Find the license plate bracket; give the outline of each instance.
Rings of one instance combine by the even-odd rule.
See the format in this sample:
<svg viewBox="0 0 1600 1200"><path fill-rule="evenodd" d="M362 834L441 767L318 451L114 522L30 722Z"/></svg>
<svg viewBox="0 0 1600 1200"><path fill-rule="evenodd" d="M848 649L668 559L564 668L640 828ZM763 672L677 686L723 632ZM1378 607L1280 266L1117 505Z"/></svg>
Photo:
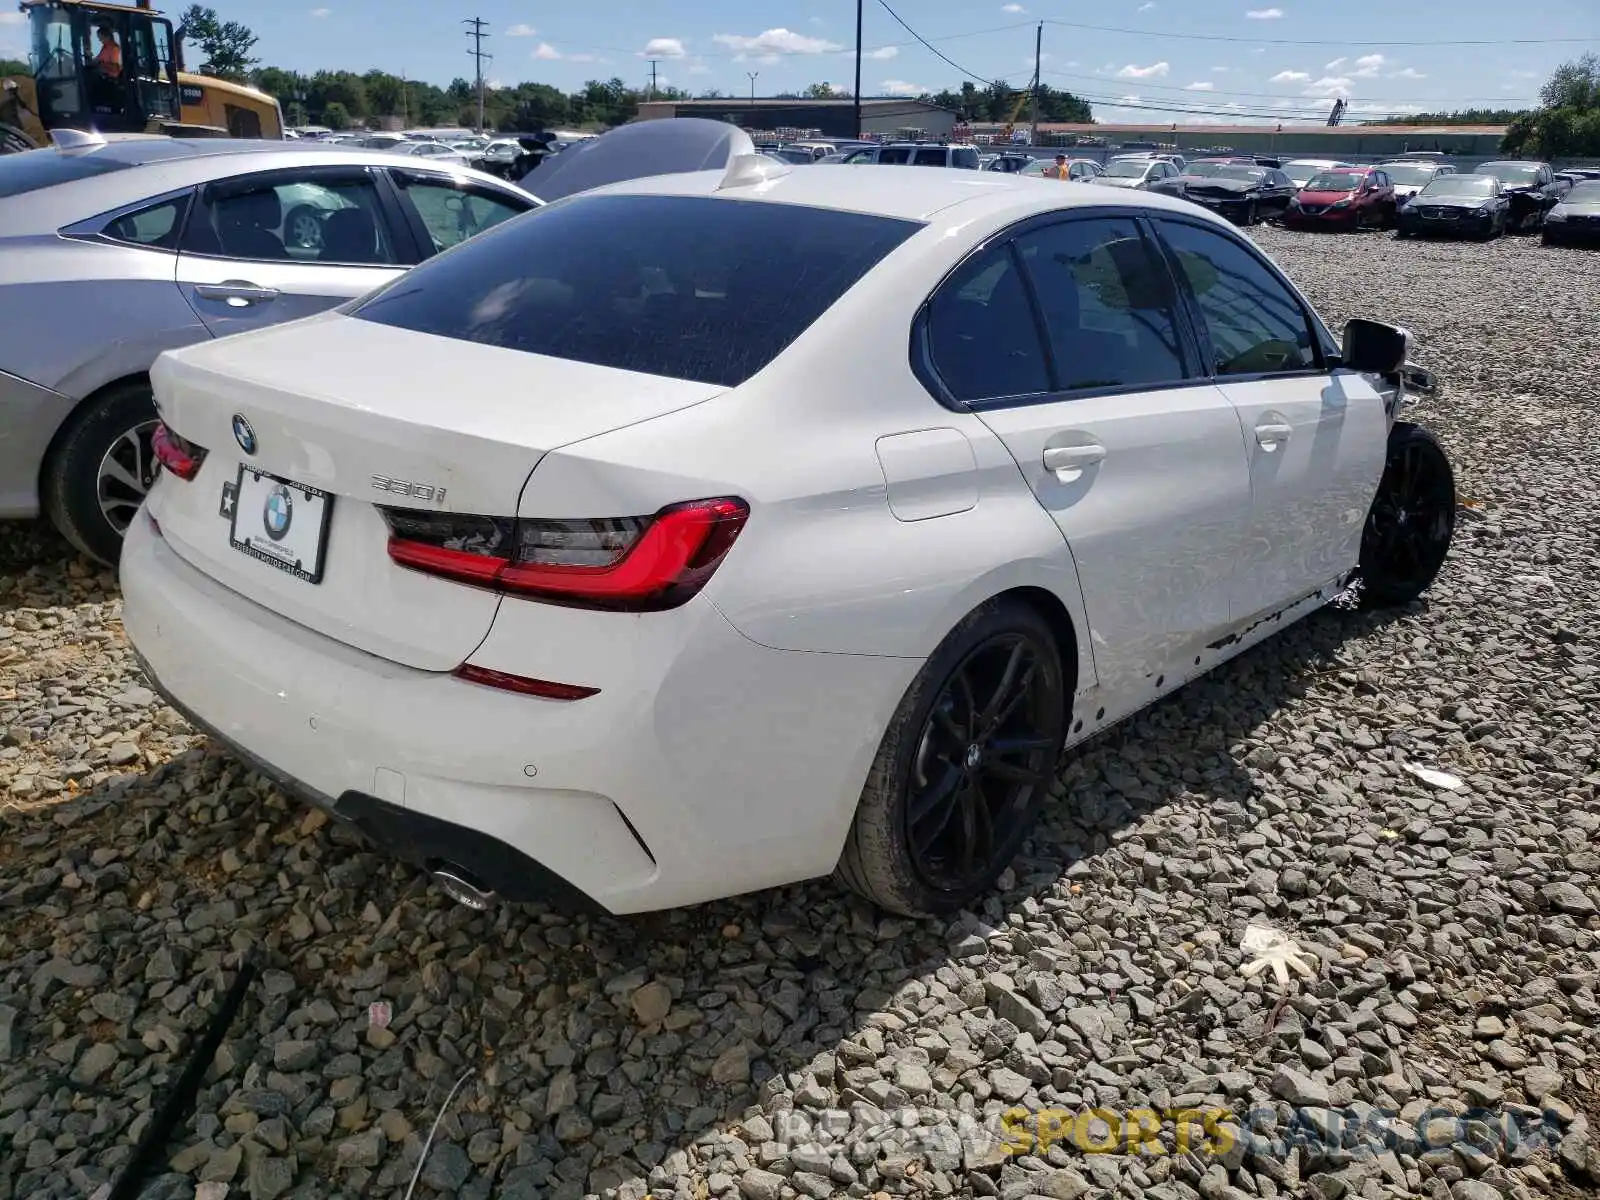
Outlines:
<svg viewBox="0 0 1600 1200"><path fill-rule="evenodd" d="M291 481L241 463L235 482L224 485L223 509L230 517L229 543L236 550L312 585L321 583L324 574L327 539L334 496L321 489Z"/></svg>

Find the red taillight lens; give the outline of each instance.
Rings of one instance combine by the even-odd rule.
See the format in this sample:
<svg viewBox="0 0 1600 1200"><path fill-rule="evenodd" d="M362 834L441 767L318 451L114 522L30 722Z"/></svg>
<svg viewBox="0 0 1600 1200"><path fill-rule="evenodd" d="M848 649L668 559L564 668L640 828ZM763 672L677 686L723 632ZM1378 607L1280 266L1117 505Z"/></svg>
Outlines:
<svg viewBox="0 0 1600 1200"><path fill-rule="evenodd" d="M749 515L748 505L738 498L723 497L670 506L651 517L563 520L493 518L381 508L391 533L387 551L395 563L465 582L578 605L642 611L672 608L685 602L703 586L734 544Z"/></svg>
<svg viewBox="0 0 1600 1200"><path fill-rule="evenodd" d="M520 694L565 701L574 701L598 694L598 688L542 680L497 671L469 664L463 664L453 673L460 679Z"/></svg>
<svg viewBox="0 0 1600 1200"><path fill-rule="evenodd" d="M190 442L175 433L163 423L158 423L152 435L152 445L155 456L163 469L183 480L191 480L196 476L207 453L206 449Z"/></svg>

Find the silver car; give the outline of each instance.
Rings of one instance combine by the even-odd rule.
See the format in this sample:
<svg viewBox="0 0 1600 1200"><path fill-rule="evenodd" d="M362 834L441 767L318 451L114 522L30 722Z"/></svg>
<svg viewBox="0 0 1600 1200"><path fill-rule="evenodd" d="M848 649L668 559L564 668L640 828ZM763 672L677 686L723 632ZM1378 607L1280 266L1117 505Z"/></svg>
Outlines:
<svg viewBox="0 0 1600 1200"><path fill-rule="evenodd" d="M317 313L386 283L414 264L541 202L515 185L454 164L318 143L146 137L105 138L78 134L51 148L0 157L0 425L0 518L28 518L43 512L80 551L109 564L117 560L121 539L156 471L149 439L156 421L147 372L163 350Z"/></svg>

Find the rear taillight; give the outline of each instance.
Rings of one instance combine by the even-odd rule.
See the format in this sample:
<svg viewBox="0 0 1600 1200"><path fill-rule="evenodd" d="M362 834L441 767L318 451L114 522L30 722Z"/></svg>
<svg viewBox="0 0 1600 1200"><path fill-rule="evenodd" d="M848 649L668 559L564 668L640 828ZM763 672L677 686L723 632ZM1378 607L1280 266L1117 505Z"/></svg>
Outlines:
<svg viewBox="0 0 1600 1200"><path fill-rule="evenodd" d="M389 557L400 565L464 582L575 605L642 611L676 608L701 589L731 548L749 516L748 504L738 498L724 497L673 505L649 517L560 520L485 517L380 508L391 534L388 545Z"/></svg>
<svg viewBox="0 0 1600 1200"><path fill-rule="evenodd" d="M157 459L163 469L183 480L192 480L197 474L207 454L206 449L190 442L178 435L163 423L158 423L152 435L152 448Z"/></svg>
<svg viewBox="0 0 1600 1200"><path fill-rule="evenodd" d="M455 676L463 680L520 694L555 700L570 701L583 699L599 693L599 688L550 681L502 672L470 664L463 664L454 671Z"/></svg>

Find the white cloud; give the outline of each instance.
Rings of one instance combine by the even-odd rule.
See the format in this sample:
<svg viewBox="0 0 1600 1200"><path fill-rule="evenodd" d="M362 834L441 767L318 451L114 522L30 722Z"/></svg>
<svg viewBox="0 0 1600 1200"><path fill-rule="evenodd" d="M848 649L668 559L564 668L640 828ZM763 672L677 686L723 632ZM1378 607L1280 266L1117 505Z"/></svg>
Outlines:
<svg viewBox="0 0 1600 1200"><path fill-rule="evenodd" d="M1264 9L1250 10L1245 14L1248 19L1259 20L1271 20L1280 19L1285 15L1282 9L1274 7Z"/></svg>
<svg viewBox="0 0 1600 1200"><path fill-rule="evenodd" d="M1009 3L1001 6L1001 11L1010 14L1023 14L1027 11L1021 4L1013 3Z"/></svg>
<svg viewBox="0 0 1600 1200"><path fill-rule="evenodd" d="M1185 86L1184 90L1197 91L1210 91L1214 89L1214 84L1209 81L1197 81Z"/></svg>
<svg viewBox="0 0 1600 1200"><path fill-rule="evenodd" d="M683 41L677 38L664 37L650 39L639 55L645 58L680 58L685 56L686 52Z"/></svg>
<svg viewBox="0 0 1600 1200"><path fill-rule="evenodd" d="M1120 103L1127 104L1137 104L1140 100L1139 94L1129 94L1120 97Z"/></svg>
<svg viewBox="0 0 1600 1200"><path fill-rule="evenodd" d="M1309 97L1326 98L1337 98L1347 95L1351 82L1351 78L1339 76L1325 76L1307 85L1302 94Z"/></svg>
<svg viewBox="0 0 1600 1200"><path fill-rule="evenodd" d="M1390 73L1392 78L1397 78L1413 80L1419 80L1427 78L1425 74L1421 73L1410 67L1406 67L1398 71Z"/></svg>
<svg viewBox="0 0 1600 1200"><path fill-rule="evenodd" d="M1343 68L1348 60L1344 57L1339 57L1325 64L1324 69L1327 71L1337 71Z"/></svg>
<svg viewBox="0 0 1600 1200"><path fill-rule="evenodd" d="M1128 64L1119 69L1116 73L1118 77L1132 79L1143 79L1165 77L1170 72L1170 64L1162 60L1147 67L1142 67L1132 64Z"/></svg>
<svg viewBox="0 0 1600 1200"><path fill-rule="evenodd" d="M932 90L920 84L899 80L885 80L880 86L885 95L902 96L919 96Z"/></svg>
<svg viewBox="0 0 1600 1200"><path fill-rule="evenodd" d="M321 19L332 15L332 9L325 7L320 7L312 10L310 14L313 18Z"/></svg>
<svg viewBox="0 0 1600 1200"><path fill-rule="evenodd" d="M843 48L838 44L824 39L812 37L781 28L774 28L753 36L729 34L716 34L712 39L741 55L763 56L819 54L838 51Z"/></svg>
<svg viewBox="0 0 1600 1200"><path fill-rule="evenodd" d="M531 58L549 61L557 60L563 57L559 51L548 43L541 42L532 53Z"/></svg>
<svg viewBox="0 0 1600 1200"><path fill-rule="evenodd" d="M1281 84L1294 83L1304 83L1309 82L1311 78L1309 74L1302 71L1284 70L1273 76L1268 82Z"/></svg>
<svg viewBox="0 0 1600 1200"><path fill-rule="evenodd" d="M505 31L505 35L509 37L531 37L536 35L536 28L530 25L521 23L509 26Z"/></svg>
<svg viewBox="0 0 1600 1200"><path fill-rule="evenodd" d="M1141 13L1157 8L1157 4L1152 0L1146 0L1146 2L1140 5L1136 12Z"/></svg>
<svg viewBox="0 0 1600 1200"><path fill-rule="evenodd" d="M1387 62L1384 55L1376 53L1360 57L1355 60L1353 75L1358 78L1368 78L1375 77Z"/></svg>
<svg viewBox="0 0 1600 1200"><path fill-rule="evenodd" d="M1229 73L1230 68L1223 66L1214 66L1210 69L1212 73Z"/></svg>
<svg viewBox="0 0 1600 1200"><path fill-rule="evenodd" d="M701 61L697 61L689 67L689 74L694 75L705 75L711 73L711 68Z"/></svg>
<svg viewBox="0 0 1600 1200"><path fill-rule="evenodd" d="M881 61L891 60L899 55L899 48L891 45L878 48L874 50L863 52L863 58Z"/></svg>

